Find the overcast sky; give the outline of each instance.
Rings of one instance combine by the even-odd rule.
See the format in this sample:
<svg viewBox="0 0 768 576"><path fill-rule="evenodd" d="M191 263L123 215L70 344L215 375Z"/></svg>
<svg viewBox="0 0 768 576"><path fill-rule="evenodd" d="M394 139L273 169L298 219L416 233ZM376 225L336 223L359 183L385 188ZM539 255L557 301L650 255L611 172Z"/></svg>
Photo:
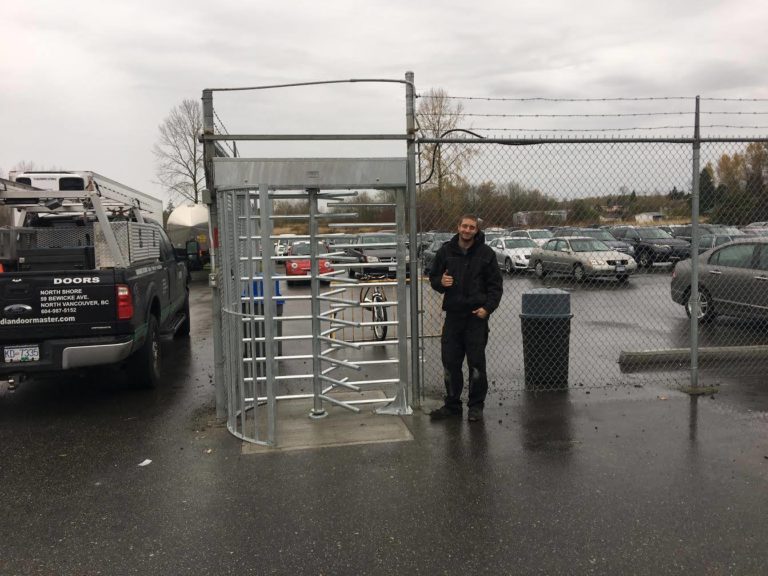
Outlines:
<svg viewBox="0 0 768 576"><path fill-rule="evenodd" d="M405 71L414 71L418 93L440 86L452 95L503 98L537 97L580 98L691 96L768 99L768 4L763 0L528 1L490 0L475 1L333 0L264 2L176 0L4 0L2 10L3 48L0 55L2 137L0 141L0 174L24 160L40 168L94 170L146 192L160 196L152 152L159 126L172 107L185 98L199 99L203 89L354 78L404 78ZM405 88L399 84L349 85L216 95L214 102L222 123L232 133L403 132ZM302 148L274 145L252 152L257 155L357 155L362 147L323 145ZM404 155L404 145L392 143L363 149L369 155ZM505 119L473 118L472 127L493 123L499 127ZM689 103L663 102L664 110L691 109ZM489 111L474 101L466 101L465 111ZM608 112L623 104L606 103L590 112ZM752 116L741 122L768 125L766 117ZM690 122L690 118L659 118L662 124ZM767 110L768 105L756 101L749 110ZM520 106L501 109L502 113L521 113Z"/></svg>

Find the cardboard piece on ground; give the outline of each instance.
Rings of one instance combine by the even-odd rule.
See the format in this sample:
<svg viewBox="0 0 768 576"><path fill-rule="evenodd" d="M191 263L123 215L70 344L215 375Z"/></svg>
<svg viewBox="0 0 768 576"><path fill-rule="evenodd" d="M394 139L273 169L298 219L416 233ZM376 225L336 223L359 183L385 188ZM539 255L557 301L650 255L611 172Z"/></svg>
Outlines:
<svg viewBox="0 0 768 576"><path fill-rule="evenodd" d="M327 418L313 419L308 417L313 405L312 399L306 400L287 400L278 402L277 447L273 448L246 442L242 446L242 454L261 454L273 452L376 443L410 441L414 438L400 416L378 415L372 411L384 404L372 404L356 405L362 412L356 413L324 401L323 405L328 414ZM361 393L349 392L334 393L333 397L343 401L382 398L387 397L380 391L366 391Z"/></svg>

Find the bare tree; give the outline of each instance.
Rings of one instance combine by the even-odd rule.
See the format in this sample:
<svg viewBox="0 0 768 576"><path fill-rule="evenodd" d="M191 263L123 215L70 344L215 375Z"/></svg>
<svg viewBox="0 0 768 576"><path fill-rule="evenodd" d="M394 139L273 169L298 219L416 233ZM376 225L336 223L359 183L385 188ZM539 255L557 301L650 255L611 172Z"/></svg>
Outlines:
<svg viewBox="0 0 768 576"><path fill-rule="evenodd" d="M204 180L203 159L203 150L198 138L202 130L202 111L200 103L191 99L185 99L171 111L159 127L160 136L153 149L157 164L156 173L160 183L167 189L172 198L184 198L198 203Z"/></svg>
<svg viewBox="0 0 768 576"><path fill-rule="evenodd" d="M421 96L417 109L418 127L422 137L431 138L440 138L450 132L461 128L460 124L463 112L463 105L459 102L453 103L445 90L441 88L432 88L425 94ZM458 185L462 179L461 173L472 154L472 147L465 145L451 145L426 144L421 147L422 170L425 178L431 175L429 182L439 190L443 190L446 184Z"/></svg>

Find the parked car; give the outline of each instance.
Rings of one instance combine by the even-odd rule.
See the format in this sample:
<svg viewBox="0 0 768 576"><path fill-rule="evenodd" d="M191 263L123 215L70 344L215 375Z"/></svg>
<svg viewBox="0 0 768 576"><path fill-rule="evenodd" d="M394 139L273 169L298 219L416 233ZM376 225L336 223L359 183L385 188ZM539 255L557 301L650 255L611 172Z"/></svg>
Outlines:
<svg viewBox="0 0 768 576"><path fill-rule="evenodd" d="M699 239L698 253L700 254L710 249L727 243L739 238L743 238L747 235L739 235L733 236L725 234L702 234Z"/></svg>
<svg viewBox="0 0 768 576"><path fill-rule="evenodd" d="M310 246L309 242L306 241L302 242L294 242L287 250L285 264L285 272L288 277L287 282L289 286L301 281L310 282L309 276L311 271ZM334 271L331 262L324 258L318 258L318 269L320 274L326 274ZM327 248L323 243L319 243L317 253L322 254L327 253ZM330 276L327 281L331 280Z"/></svg>
<svg viewBox="0 0 768 576"><path fill-rule="evenodd" d="M624 241L618 240L612 236L608 230L595 228L563 227L556 232L557 237L568 236L573 236L590 237L601 241L607 245L611 249L628 254L634 257L634 247L629 243Z"/></svg>
<svg viewBox="0 0 768 576"><path fill-rule="evenodd" d="M544 244L549 239L553 237L553 233L546 229L521 229L512 231L507 234L508 237L519 237L528 238L534 241L540 246Z"/></svg>
<svg viewBox="0 0 768 576"><path fill-rule="evenodd" d="M453 235L452 233L439 232L433 234L433 239L429 246L422 251L422 265L424 274L428 275L437 252L443 244L451 239Z"/></svg>
<svg viewBox="0 0 768 576"><path fill-rule="evenodd" d="M703 322L709 322L719 315L735 316L745 318L768 318L768 238L758 237L742 238L707 251L698 257L699 267L699 319ZM691 314L690 297L692 260L678 263L672 275L671 286L671 299L684 307L689 318Z"/></svg>
<svg viewBox="0 0 768 576"><path fill-rule="evenodd" d="M698 227L700 237L704 235L710 235L723 234L731 236L745 235L737 228L716 224L700 223ZM690 224L677 226L673 230L671 234L673 237L685 240L690 243L692 241L693 231L693 226Z"/></svg>
<svg viewBox="0 0 768 576"><path fill-rule="evenodd" d="M358 234L351 243L352 247L345 249L346 255L356 258L359 263L363 264L367 263L374 264L373 266L349 267L349 277L354 278L357 273L372 274L386 274L391 277L395 277L397 264L396 257L396 249L397 238L395 233L382 231ZM406 265L410 260L408 252L406 250ZM389 266L382 266L383 262ZM406 266L406 273L408 276L408 270Z"/></svg>
<svg viewBox="0 0 768 576"><path fill-rule="evenodd" d="M534 241L528 238L516 237L503 237L492 240L489 245L495 252L497 261L499 265L506 273L511 275L516 271L526 271L529 267L529 261L532 250L538 246Z"/></svg>
<svg viewBox="0 0 768 576"><path fill-rule="evenodd" d="M617 240L623 240L631 244L635 251L634 257L640 267L649 268L655 263L670 263L674 264L679 261L690 257L690 243L684 240L674 238L667 233L656 227L617 226L608 230Z"/></svg>
<svg viewBox="0 0 768 576"><path fill-rule="evenodd" d="M759 222L754 222L742 227L740 229L745 235L754 236L768 236L768 222L762 221L757 221Z"/></svg>
<svg viewBox="0 0 768 576"><path fill-rule="evenodd" d="M482 230L484 236L484 240L486 244L490 244L490 242L494 240L508 235L507 230L500 228L487 228Z"/></svg>
<svg viewBox="0 0 768 576"><path fill-rule="evenodd" d="M623 253L611 249L601 241L586 237L557 237L549 240L542 246L533 249L530 258L530 264L539 278L543 278L550 272L571 275L577 282L589 277L614 277L621 282L626 281L630 275L636 271L637 265L633 258Z"/></svg>

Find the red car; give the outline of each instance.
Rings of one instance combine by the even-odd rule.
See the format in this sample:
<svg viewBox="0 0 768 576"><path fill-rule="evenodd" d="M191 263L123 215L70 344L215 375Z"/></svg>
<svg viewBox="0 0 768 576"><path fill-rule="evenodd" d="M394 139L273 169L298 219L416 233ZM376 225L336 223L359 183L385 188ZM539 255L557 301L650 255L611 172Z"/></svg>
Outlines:
<svg viewBox="0 0 768 576"><path fill-rule="evenodd" d="M301 243L295 243L289 247L285 255L291 257L285 260L285 267L286 275L297 277L295 280L287 280L287 285L292 285L300 281L310 282L309 277L311 264L310 257L310 247L309 242L303 242ZM322 258L318 260L320 275L334 271L331 263L326 259ZM324 245L318 244L318 253L324 253L328 251Z"/></svg>

